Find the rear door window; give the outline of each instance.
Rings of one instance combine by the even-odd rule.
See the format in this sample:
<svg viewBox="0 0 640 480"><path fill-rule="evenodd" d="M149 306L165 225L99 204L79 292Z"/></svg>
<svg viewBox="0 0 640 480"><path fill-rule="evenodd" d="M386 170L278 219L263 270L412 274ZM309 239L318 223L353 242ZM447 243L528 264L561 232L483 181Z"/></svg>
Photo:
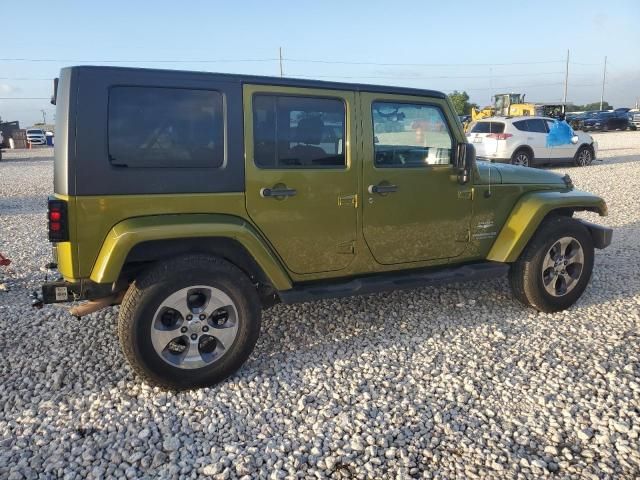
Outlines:
<svg viewBox="0 0 640 480"><path fill-rule="evenodd" d="M527 121L528 129L527 131L531 132L540 133L547 133L546 125L544 120L540 119L528 119Z"/></svg>
<svg viewBox="0 0 640 480"><path fill-rule="evenodd" d="M502 122L479 122L472 128L471 133L503 133L506 125Z"/></svg>
<svg viewBox="0 0 640 480"><path fill-rule="evenodd" d="M224 141L223 95L217 91L171 88L117 86L110 89L109 98L108 127L108 139L109 159L112 165L129 167L218 168L223 166L225 154Z"/></svg>
<svg viewBox="0 0 640 480"><path fill-rule="evenodd" d="M345 104L342 100L327 98L261 94L253 96L254 162L260 168L290 169L311 168L346 168L346 159L344 149L346 118Z"/></svg>

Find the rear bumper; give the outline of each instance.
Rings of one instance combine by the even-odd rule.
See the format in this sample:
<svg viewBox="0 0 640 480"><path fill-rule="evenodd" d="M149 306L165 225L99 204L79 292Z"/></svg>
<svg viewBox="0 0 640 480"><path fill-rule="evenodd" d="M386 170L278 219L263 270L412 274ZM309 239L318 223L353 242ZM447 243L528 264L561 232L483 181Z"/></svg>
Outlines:
<svg viewBox="0 0 640 480"><path fill-rule="evenodd" d="M611 228L605 227L582 220L580 221L589 231L593 240L594 247L599 249L603 249L607 247L611 244L613 231Z"/></svg>
<svg viewBox="0 0 640 480"><path fill-rule="evenodd" d="M78 282L69 282L61 280L53 282L47 282L42 285L42 299L44 304L61 303L83 300L94 300L113 295L113 284L100 284L87 280L82 280Z"/></svg>

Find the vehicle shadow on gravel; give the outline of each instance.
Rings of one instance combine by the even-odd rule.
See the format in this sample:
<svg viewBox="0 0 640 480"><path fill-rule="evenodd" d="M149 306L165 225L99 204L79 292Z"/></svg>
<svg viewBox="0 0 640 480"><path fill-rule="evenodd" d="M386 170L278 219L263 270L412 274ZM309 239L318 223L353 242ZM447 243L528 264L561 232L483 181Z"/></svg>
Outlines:
<svg viewBox="0 0 640 480"><path fill-rule="evenodd" d="M542 165L543 168L551 170L567 169L568 168L577 170L594 167L637 162L640 162L640 156L636 153L632 153L627 155L622 154L609 157L605 157L599 156L599 158L593 161L591 165L587 167L576 166L572 161L568 162L547 164ZM637 149L631 148L626 148L621 150L627 150L637 152Z"/></svg>
<svg viewBox="0 0 640 480"><path fill-rule="evenodd" d="M3 196L0 200L0 217L4 217L14 215L23 215L36 214L41 215L45 214L47 207L47 200L46 196L36 195L38 196Z"/></svg>
<svg viewBox="0 0 640 480"><path fill-rule="evenodd" d="M594 266L592 277L586 291L573 308L586 307L594 305L602 305L636 296L640 293L640 277L638 273L640 269L640 243L638 239L640 235L640 221L618 227L613 227L613 236L611 245L603 250L596 250Z"/></svg>

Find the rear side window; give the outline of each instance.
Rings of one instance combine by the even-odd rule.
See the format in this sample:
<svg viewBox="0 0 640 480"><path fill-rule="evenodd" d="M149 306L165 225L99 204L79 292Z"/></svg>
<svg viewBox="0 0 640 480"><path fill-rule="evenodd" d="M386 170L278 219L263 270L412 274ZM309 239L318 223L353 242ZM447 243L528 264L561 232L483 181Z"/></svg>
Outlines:
<svg viewBox="0 0 640 480"><path fill-rule="evenodd" d="M423 167L431 165L447 165L451 163L452 139L446 120L440 108L432 105L386 102L381 101L372 103L372 117L374 129L374 146L375 156L374 163L376 167L399 168Z"/></svg>
<svg viewBox="0 0 640 480"><path fill-rule="evenodd" d="M112 165L129 167L210 168L219 168L225 163L223 101L221 93L215 91L168 88L122 86L110 88L109 97L108 132L109 159Z"/></svg>
<svg viewBox="0 0 640 480"><path fill-rule="evenodd" d="M269 95L265 94L253 96L253 115L254 159L256 165L261 168L295 169L314 168L346 168L346 159L344 151L346 117L344 101L337 99L310 97Z"/></svg>
<svg viewBox="0 0 640 480"><path fill-rule="evenodd" d="M472 129L470 133L504 133L505 124L502 122L478 122Z"/></svg>
<svg viewBox="0 0 640 480"><path fill-rule="evenodd" d="M518 130L521 131L529 131L528 129L528 125L527 120L519 120L521 121L517 121L513 122L513 126Z"/></svg>

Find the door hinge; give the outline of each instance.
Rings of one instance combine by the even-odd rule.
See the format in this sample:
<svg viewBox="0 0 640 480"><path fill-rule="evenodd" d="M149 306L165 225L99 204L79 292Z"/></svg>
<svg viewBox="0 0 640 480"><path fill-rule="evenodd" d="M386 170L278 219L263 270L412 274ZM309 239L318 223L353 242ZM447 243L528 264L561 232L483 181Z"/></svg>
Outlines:
<svg viewBox="0 0 640 480"><path fill-rule="evenodd" d="M349 242L344 242L337 245L337 253L342 254L351 254L351 255L355 253L355 242L353 241L347 241Z"/></svg>
<svg viewBox="0 0 640 480"><path fill-rule="evenodd" d="M356 194L351 194L349 195L340 195L338 198L338 206L350 206L356 208L358 207L358 195Z"/></svg>
<svg viewBox="0 0 640 480"><path fill-rule="evenodd" d="M468 200L472 200L473 198L473 189L468 189L470 190L459 190L458 193L458 199Z"/></svg>

